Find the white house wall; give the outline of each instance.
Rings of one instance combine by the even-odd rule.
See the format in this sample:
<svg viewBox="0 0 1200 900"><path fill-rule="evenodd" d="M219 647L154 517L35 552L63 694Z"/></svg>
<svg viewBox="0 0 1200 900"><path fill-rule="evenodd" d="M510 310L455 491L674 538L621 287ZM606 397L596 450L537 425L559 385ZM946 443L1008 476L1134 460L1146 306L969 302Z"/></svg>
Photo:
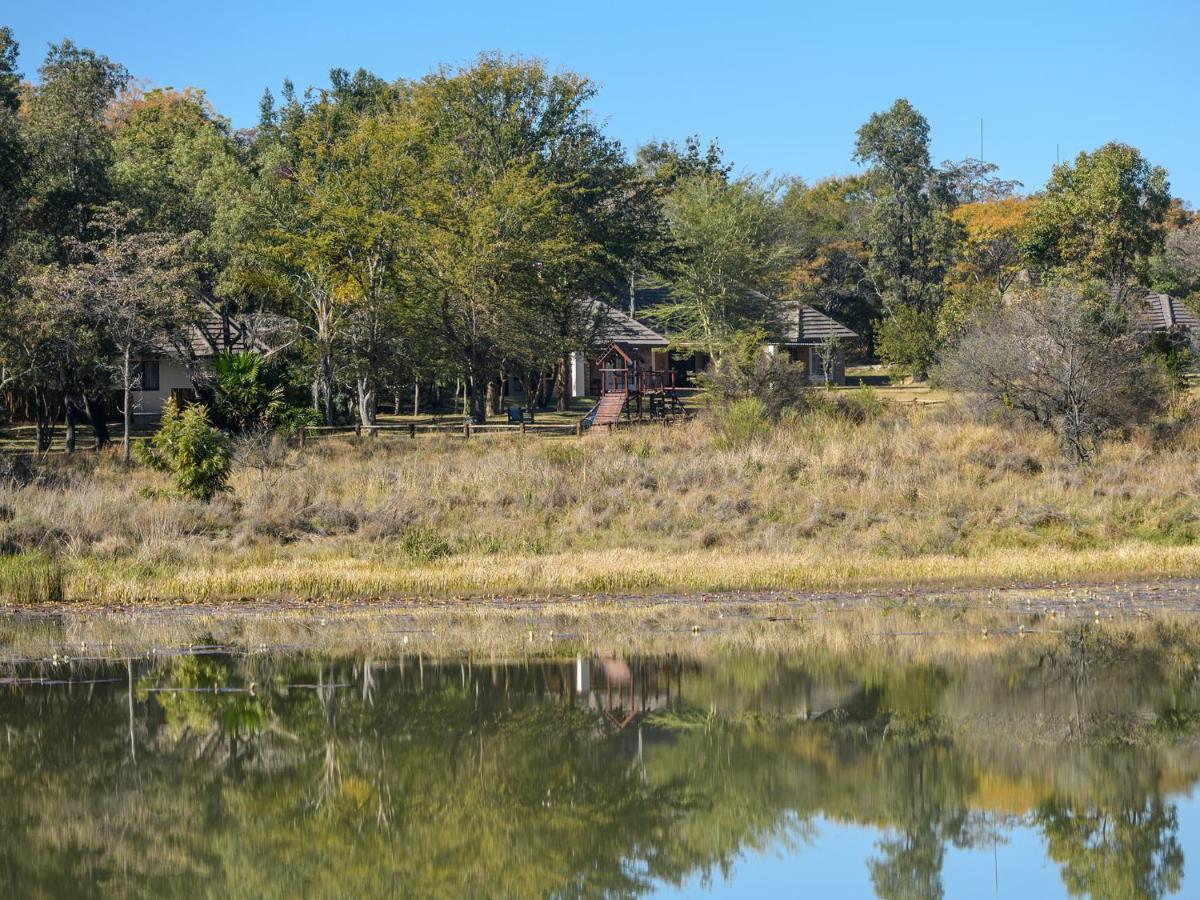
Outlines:
<svg viewBox="0 0 1200 900"><path fill-rule="evenodd" d="M588 365L583 353L576 351L571 354L570 361L570 374L571 396L575 398L587 396L588 388Z"/></svg>
<svg viewBox="0 0 1200 900"><path fill-rule="evenodd" d="M144 418L154 419L160 416L167 399L171 396L172 390L185 390L194 388L192 377L182 364L173 359L164 357L159 359L159 389L154 391L136 391L132 392L133 410L135 421Z"/></svg>

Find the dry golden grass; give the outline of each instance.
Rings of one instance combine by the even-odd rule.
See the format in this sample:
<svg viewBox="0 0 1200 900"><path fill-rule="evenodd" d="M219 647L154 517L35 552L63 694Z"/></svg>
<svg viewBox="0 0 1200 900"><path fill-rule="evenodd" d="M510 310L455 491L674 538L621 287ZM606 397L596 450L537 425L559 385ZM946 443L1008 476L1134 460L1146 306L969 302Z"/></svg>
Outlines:
<svg viewBox="0 0 1200 900"><path fill-rule="evenodd" d="M301 452L281 450L266 468L239 468L229 494L208 505L163 496L168 483L142 468L125 469L112 457L50 463L39 483L0 489L0 598L29 599L37 592L21 585L59 584L68 599L122 601L169 598L191 600L292 596L305 598L850 588L934 584L992 584L1200 574L1200 470L1196 465L1200 431L1188 425L1141 432L1108 444L1090 467L1073 467L1061 457L1051 435L1005 423L974 423L953 408L900 405L859 424L824 412L780 425L768 441L723 451L704 422L570 438L506 435L470 439L449 436L326 438Z"/></svg>

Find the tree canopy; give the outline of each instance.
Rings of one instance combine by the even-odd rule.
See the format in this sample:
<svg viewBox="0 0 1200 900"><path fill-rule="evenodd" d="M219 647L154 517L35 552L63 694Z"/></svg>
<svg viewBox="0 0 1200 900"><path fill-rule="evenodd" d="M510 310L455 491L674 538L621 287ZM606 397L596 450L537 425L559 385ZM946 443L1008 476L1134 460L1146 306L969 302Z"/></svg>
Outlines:
<svg viewBox="0 0 1200 900"><path fill-rule="evenodd" d="M94 302L68 302L63 285L87 281L75 268L97 265L103 209L129 212L130 230L176 250L190 286L180 322L221 318L210 352L241 350L248 329L273 328L281 337L262 364L291 404L313 406L329 424L352 419L373 428L381 397L399 407L400 388L455 394L476 422L497 411L507 383L520 383L527 404L567 403L572 353L597 354L607 338L603 303L656 322L676 348L716 359L749 340L776 341L784 301L810 303L853 328L864 339L852 352L890 364L893 373L923 377L964 332L990 315L1018 283L1097 282L1128 297L1153 285L1185 296L1200 293L1190 213L1169 195L1166 173L1131 147L1112 143L1055 168L1044 191L1028 195L982 159L932 164L929 121L905 98L870 116L847 146L861 173L814 181L735 170L717 141L659 139L628 149L607 135L591 109L598 87L583 75L497 52L414 79L389 82L365 70L332 70L325 86L264 92L258 127L236 132L200 89L136 85L122 64L66 40L49 48L34 85L22 82L16 39L0 28L0 301L10 313L0 324L0 387L32 397L39 427L87 418L104 442L106 394L121 383L111 322ZM204 388L213 375L180 340L178 358ZM666 286L647 307L638 307L639 285Z"/></svg>

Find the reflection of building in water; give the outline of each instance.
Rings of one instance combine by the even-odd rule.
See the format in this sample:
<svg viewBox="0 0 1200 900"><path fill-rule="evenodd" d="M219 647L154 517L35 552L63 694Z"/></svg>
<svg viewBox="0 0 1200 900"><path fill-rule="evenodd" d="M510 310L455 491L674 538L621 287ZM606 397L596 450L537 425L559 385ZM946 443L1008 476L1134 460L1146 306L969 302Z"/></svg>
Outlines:
<svg viewBox="0 0 1200 900"><path fill-rule="evenodd" d="M627 660L620 657L597 655L589 657L577 657L575 664L575 693L585 699L589 708L597 710L618 730L622 730L639 721L648 713L682 703L682 666L672 660Z"/></svg>

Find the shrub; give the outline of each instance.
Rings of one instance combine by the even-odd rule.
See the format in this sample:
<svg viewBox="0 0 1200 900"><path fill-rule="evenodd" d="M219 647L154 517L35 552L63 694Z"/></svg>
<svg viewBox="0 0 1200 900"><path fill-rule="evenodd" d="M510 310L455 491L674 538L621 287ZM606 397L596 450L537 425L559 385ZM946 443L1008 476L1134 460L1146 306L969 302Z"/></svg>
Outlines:
<svg viewBox="0 0 1200 900"><path fill-rule="evenodd" d="M14 514L6 521L0 522L0 554L17 554L27 551L54 550L63 546L69 541L69 534L39 516L18 516Z"/></svg>
<svg viewBox="0 0 1200 900"><path fill-rule="evenodd" d="M768 418L777 419L785 409L800 409L804 407L811 392L805 364L791 361L785 353L767 354L763 347L766 336L762 331L748 331L735 336L727 350L714 365L713 371L701 375L698 380L703 393L711 404L722 405L748 398L759 399Z"/></svg>
<svg viewBox="0 0 1200 900"><path fill-rule="evenodd" d="M185 496L207 502L218 493L226 490L231 466L232 444L229 438L210 425L207 408L200 404L190 406L182 412L171 398L164 407L161 426L148 444L137 445L137 457L144 463L171 475L178 491Z"/></svg>
<svg viewBox="0 0 1200 900"><path fill-rule="evenodd" d="M406 531L400 541L401 549L414 561L428 562L451 555L452 548L436 529L428 527L414 526Z"/></svg>
<svg viewBox="0 0 1200 900"><path fill-rule="evenodd" d="M34 481L38 474L34 464L29 458L15 455L0 454L0 485L7 485L14 488L20 488Z"/></svg>
<svg viewBox="0 0 1200 900"><path fill-rule="evenodd" d="M287 404L280 404L272 416L272 423L276 429L287 435L297 434L301 428L320 426L325 423L322 414L317 410L307 406L298 406Z"/></svg>
<svg viewBox="0 0 1200 900"><path fill-rule="evenodd" d="M283 405L283 392L281 387L273 383L264 358L255 351L235 353L226 351L218 354L214 361L215 379L213 386L213 411L219 422L236 431L244 431L273 422Z"/></svg>
<svg viewBox="0 0 1200 900"><path fill-rule="evenodd" d="M900 305L876 329L876 351L880 359L891 367L891 371L897 375L924 379L929 373L936 360L938 348L935 316L908 305Z"/></svg>
<svg viewBox="0 0 1200 900"><path fill-rule="evenodd" d="M1145 421L1162 409L1166 396L1164 380L1144 353L1144 340L1130 329L1128 313L1104 296L1090 296L1077 289L1058 287L1043 291L1032 291L1002 308L968 332L944 358L939 376L949 387L979 395L994 406L1011 409L1040 426L1053 430L1071 456L1079 463L1090 459L1104 434Z"/></svg>
<svg viewBox="0 0 1200 900"><path fill-rule="evenodd" d="M744 447L764 440L769 436L771 429L766 406L762 400L753 397L733 401L719 411L716 420L717 435L714 442L720 449L732 449Z"/></svg>

